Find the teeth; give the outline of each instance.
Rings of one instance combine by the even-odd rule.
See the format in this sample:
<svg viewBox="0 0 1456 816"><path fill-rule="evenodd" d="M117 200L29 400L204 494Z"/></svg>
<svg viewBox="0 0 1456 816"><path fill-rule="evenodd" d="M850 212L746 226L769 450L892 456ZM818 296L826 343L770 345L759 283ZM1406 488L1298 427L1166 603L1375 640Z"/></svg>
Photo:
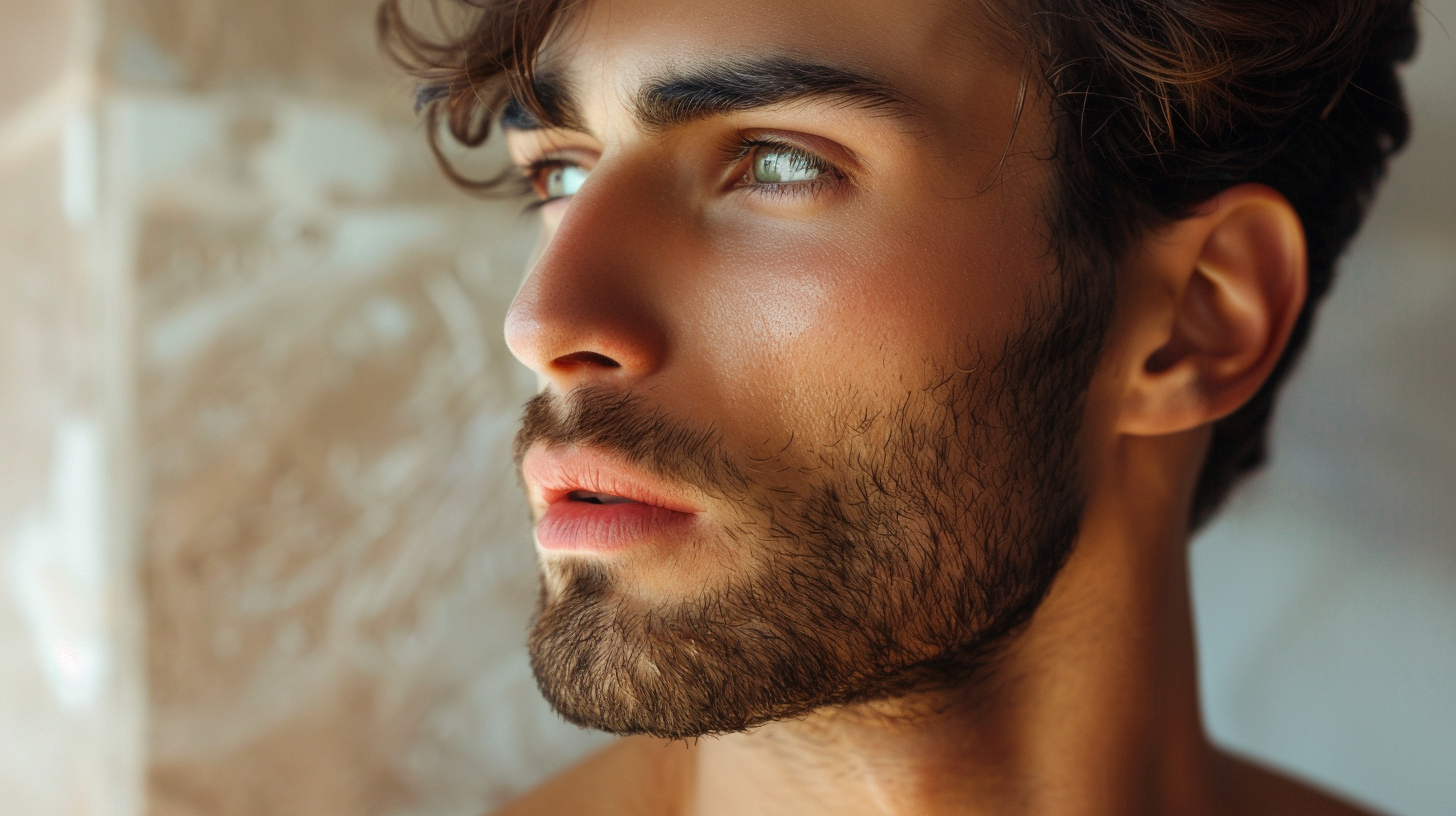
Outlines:
<svg viewBox="0 0 1456 816"><path fill-rule="evenodd" d="M632 503L632 500L615 495L579 490L568 494L569 500L602 505L608 505Z"/></svg>

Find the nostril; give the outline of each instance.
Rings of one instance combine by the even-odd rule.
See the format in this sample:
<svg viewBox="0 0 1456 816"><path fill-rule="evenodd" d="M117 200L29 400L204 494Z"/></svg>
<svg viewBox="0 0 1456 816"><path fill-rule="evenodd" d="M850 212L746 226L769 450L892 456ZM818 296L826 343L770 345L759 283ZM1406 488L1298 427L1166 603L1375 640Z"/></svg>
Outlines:
<svg viewBox="0 0 1456 816"><path fill-rule="evenodd" d="M609 369L621 368L621 364L607 356L598 353L586 351L581 351L558 357L553 362L553 366L559 369L568 370L584 367L593 367Z"/></svg>

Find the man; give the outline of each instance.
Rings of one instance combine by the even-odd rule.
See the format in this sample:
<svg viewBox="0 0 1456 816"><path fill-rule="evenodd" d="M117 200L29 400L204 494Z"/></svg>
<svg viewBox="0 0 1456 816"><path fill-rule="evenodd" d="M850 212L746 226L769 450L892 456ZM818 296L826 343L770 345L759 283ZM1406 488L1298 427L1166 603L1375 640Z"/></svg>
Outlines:
<svg viewBox="0 0 1456 816"><path fill-rule="evenodd" d="M1314 308L1408 124L1394 70L1414 48L1407 0L1182 0L943 0L914 4L884 0L497 0L443 41L413 31L396 1L380 13L386 42L426 80L419 97L431 125L474 147L500 125L515 163L540 200L541 250L507 317L507 343L544 385L527 409L516 452L536 525L543 591L529 646L540 689L567 720L627 736L503 811L508 814L1351 814L1357 809L1211 747L1200 725L1185 543L1241 475L1260 464L1274 393L1309 331Z"/></svg>

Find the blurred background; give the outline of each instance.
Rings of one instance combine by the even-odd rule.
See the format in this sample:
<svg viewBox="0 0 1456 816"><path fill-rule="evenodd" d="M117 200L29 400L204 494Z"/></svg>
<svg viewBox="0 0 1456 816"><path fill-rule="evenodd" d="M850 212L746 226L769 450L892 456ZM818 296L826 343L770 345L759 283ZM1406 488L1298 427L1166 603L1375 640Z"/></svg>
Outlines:
<svg viewBox="0 0 1456 816"><path fill-rule="evenodd" d="M536 696L521 641L536 589L527 520L509 462L509 438L534 381L505 351L499 326L535 236L519 204L472 201L440 179L409 107L410 84L377 56L370 0L0 0L0 811L9 816L477 815L602 742L559 721ZM1273 468L1243 487L1219 521L1192 546L1208 723L1218 741L1399 816L1451 816L1456 806L1456 202L1456 0L1425 5L1422 55L1407 75L1417 127L1323 312L1311 351L1282 402Z"/></svg>

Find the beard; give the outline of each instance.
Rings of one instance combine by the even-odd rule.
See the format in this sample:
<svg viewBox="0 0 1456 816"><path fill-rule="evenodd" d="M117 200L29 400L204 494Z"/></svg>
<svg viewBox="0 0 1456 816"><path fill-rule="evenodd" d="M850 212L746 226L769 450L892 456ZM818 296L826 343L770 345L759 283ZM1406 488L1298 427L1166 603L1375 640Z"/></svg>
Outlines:
<svg viewBox="0 0 1456 816"><path fill-rule="evenodd" d="M1086 392L1099 352L1107 311L1094 292L1049 284L996 356L948 353L924 385L893 406L839 404L829 409L844 432L835 443L785 454L781 464L809 477L794 490L763 480L775 467L729 448L715 430L680 422L633 393L586 386L558 399L545 392L529 402L516 444L517 463L531 445L583 445L609 451L656 475L694 485L737 511L740 521L718 532L754 562L692 597L649 606L627 595L628 581L611 562L570 558L543 565L539 606L528 640L533 673L543 694L561 716L578 725L615 733L680 738L735 732L820 709L965 687L1033 614L1073 547L1084 506L1075 451Z"/></svg>

